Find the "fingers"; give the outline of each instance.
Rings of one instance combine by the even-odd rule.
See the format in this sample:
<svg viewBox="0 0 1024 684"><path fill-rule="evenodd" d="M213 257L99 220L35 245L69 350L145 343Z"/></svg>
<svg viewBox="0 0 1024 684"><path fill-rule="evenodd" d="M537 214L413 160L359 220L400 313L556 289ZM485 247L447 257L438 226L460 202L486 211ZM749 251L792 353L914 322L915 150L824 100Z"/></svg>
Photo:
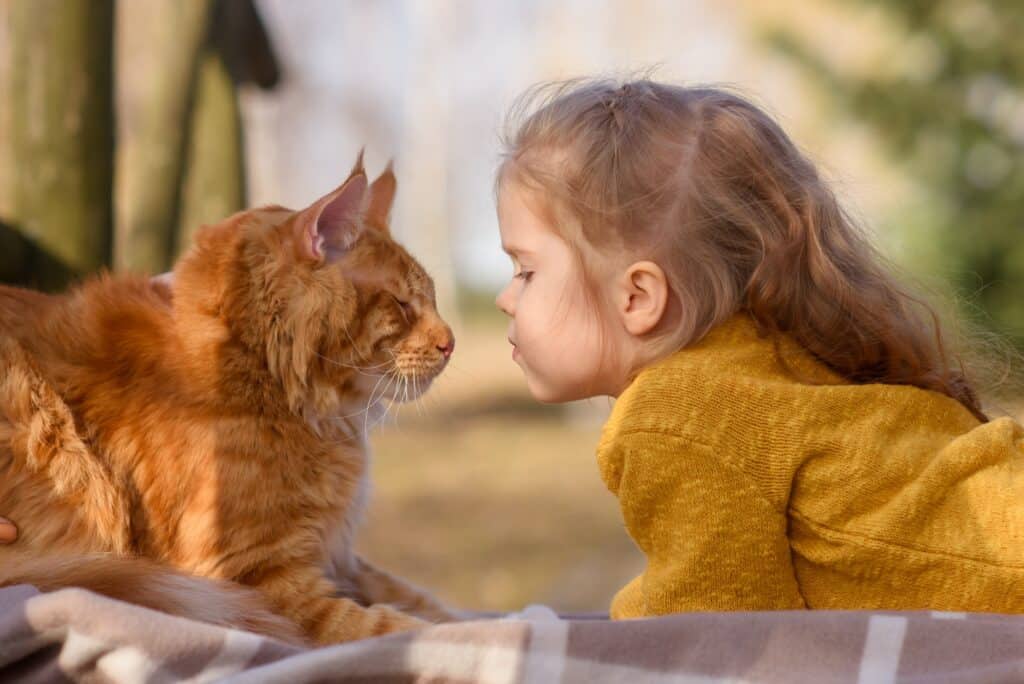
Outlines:
<svg viewBox="0 0 1024 684"><path fill-rule="evenodd" d="M15 525L10 521L5 518L0 517L0 543L10 543L15 541L18 535L18 531Z"/></svg>

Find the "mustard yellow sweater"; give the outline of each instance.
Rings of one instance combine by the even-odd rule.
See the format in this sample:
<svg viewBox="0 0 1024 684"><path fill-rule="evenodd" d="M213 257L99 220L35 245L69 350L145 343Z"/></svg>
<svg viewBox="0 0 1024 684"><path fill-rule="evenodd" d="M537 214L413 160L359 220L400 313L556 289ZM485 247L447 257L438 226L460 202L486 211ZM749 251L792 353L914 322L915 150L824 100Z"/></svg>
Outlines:
<svg viewBox="0 0 1024 684"><path fill-rule="evenodd" d="M848 609L927 609L1024 613L1024 428L1007 417L982 424L957 402L941 394L907 386L850 384L787 338L780 347L788 363L810 377L832 383L823 387L799 382L782 370L769 339L759 338L751 320L742 314L713 330L704 340L643 371L617 401L598 446L598 461L605 483L618 496L627 530L648 559L645 571L616 594L610 611L614 619L684 611L819 608Z"/></svg>

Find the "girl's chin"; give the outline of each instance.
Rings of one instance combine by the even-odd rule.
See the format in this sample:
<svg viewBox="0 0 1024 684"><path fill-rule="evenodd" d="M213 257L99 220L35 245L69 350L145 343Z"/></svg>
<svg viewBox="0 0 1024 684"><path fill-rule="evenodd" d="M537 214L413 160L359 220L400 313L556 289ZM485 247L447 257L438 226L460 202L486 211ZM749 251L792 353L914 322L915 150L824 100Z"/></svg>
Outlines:
<svg viewBox="0 0 1024 684"><path fill-rule="evenodd" d="M564 387L559 387L556 383L553 387L551 383L540 380L535 372L523 361L522 354L516 350L513 357L523 373L531 396L537 401L544 403L561 403L582 398L574 395Z"/></svg>
<svg viewBox="0 0 1024 684"><path fill-rule="evenodd" d="M561 403L573 400L573 397L569 397L565 396L564 392L560 392L550 387L544 386L532 380L528 376L527 379L528 388L533 398L539 402L548 404Z"/></svg>
<svg viewBox="0 0 1024 684"><path fill-rule="evenodd" d="M529 392L536 401L547 404L557 404L583 400L605 395L605 393L588 391L584 387L568 385L555 385L539 382L527 372L524 367Z"/></svg>

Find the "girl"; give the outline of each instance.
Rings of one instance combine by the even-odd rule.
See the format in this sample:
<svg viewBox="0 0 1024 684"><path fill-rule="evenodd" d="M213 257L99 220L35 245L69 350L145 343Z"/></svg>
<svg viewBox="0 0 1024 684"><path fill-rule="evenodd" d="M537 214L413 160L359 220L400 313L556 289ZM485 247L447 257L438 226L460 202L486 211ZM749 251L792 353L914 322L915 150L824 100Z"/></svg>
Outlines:
<svg viewBox="0 0 1024 684"><path fill-rule="evenodd" d="M529 113L508 141L497 184L500 233L516 273L496 302L509 318L509 340L532 394L542 402L560 402L600 395L618 397L597 449L598 466L609 489L618 496L627 530L648 559L645 571L616 595L610 613L619 619L691 610L831 608L842 609L925 609L1024 612L1024 429L1008 417L989 420L959 362L949 357L936 316L898 283L842 210L815 168L771 118L743 98L717 89L676 87L652 81L565 83L524 99Z"/></svg>

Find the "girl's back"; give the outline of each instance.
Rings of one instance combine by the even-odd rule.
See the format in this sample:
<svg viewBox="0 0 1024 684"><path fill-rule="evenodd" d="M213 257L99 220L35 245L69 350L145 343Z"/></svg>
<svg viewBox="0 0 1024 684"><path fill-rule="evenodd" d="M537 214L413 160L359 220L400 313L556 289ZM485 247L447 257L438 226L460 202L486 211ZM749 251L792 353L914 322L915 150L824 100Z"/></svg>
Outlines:
<svg viewBox="0 0 1024 684"><path fill-rule="evenodd" d="M981 423L958 402L936 392L905 386L848 383L788 338L778 345L786 365L779 363L772 339L760 336L749 316L739 315L696 344L643 371L618 401L598 449L603 474L620 501L630 533L654 561L642 581L621 592L614 609L619 617L687 609L850 608L978 610L1024 612L1024 529L1024 429L1009 417ZM658 491L659 506L651 506L651 490Z"/></svg>

